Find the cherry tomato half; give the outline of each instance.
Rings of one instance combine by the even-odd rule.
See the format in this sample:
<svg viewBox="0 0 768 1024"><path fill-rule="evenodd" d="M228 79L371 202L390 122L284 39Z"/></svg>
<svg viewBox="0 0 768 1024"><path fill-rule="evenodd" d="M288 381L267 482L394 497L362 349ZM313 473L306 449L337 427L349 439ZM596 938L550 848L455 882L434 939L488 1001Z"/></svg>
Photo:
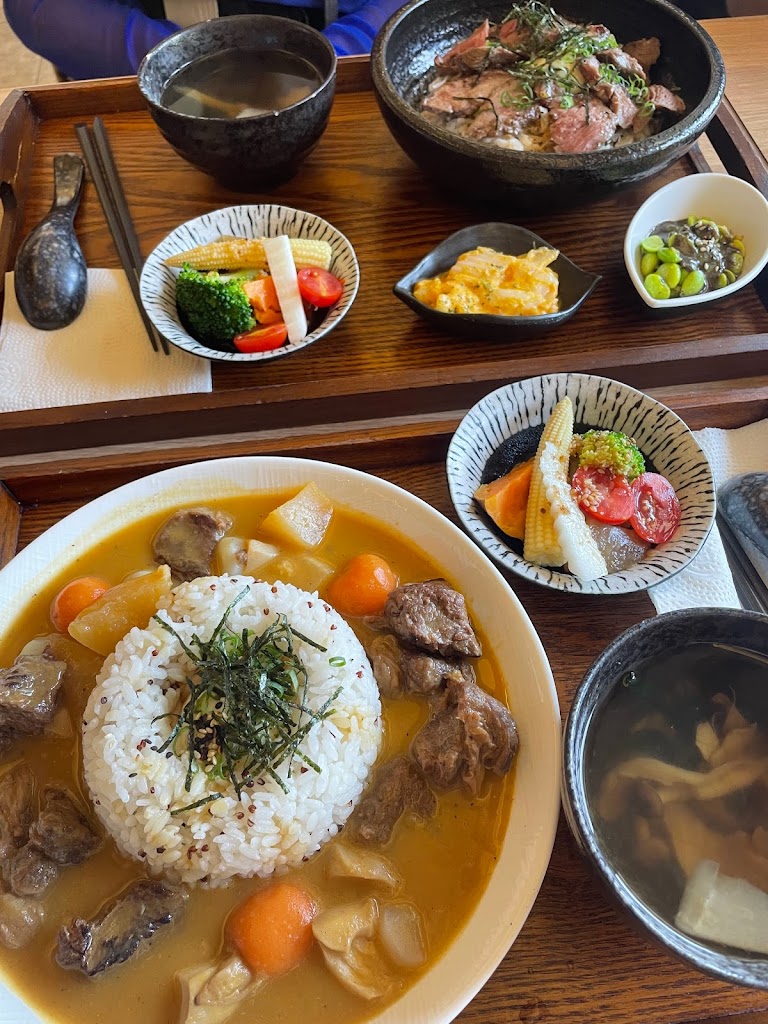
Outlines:
<svg viewBox="0 0 768 1024"><path fill-rule="evenodd" d="M680 505L673 488L667 479L659 474L646 472L636 478L632 485L636 508L629 521L635 531L643 540L656 544L664 543L671 538L680 521L681 515Z"/></svg>
<svg viewBox="0 0 768 1024"><path fill-rule="evenodd" d="M238 335L232 340L238 351L245 353L254 353L271 351L281 347L287 339L288 335L287 328L284 322L280 321L266 326L260 326Z"/></svg>
<svg viewBox="0 0 768 1024"><path fill-rule="evenodd" d="M310 267L299 270L297 275L300 294L302 299L311 305L320 308L327 308L332 306L340 300L343 292L343 283L331 273L320 268Z"/></svg>
<svg viewBox="0 0 768 1024"><path fill-rule="evenodd" d="M635 501L632 489L625 477L605 468L584 466L578 468L573 477L572 486L582 510L602 522L615 525L627 522L635 511Z"/></svg>

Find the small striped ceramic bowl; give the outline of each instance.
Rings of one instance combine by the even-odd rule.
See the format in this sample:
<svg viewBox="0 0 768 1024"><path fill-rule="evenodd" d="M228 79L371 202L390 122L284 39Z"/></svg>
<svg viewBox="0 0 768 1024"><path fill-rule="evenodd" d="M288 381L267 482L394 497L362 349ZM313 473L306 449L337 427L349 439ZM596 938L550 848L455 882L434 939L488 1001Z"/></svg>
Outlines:
<svg viewBox="0 0 768 1024"><path fill-rule="evenodd" d="M715 517L715 491L709 461L686 425L675 413L649 396L622 383L610 379L585 374L565 373L532 378L509 384L487 395L466 414L453 437L447 455L447 476L452 501L463 526L481 548L500 565L529 580L554 589L585 594L621 594L647 589L676 574L694 558L706 539ZM503 441L519 431L545 423L557 403L566 395L572 399L577 429L596 428L618 430L634 438L651 469L665 476L675 489L683 513L680 524L669 542L650 548L644 558L632 567L585 583L566 572L534 564L522 558L520 543L505 537L494 526L472 497L482 481L483 470L489 457Z"/></svg>
<svg viewBox="0 0 768 1024"><path fill-rule="evenodd" d="M145 311L158 331L176 346L195 355L213 360L239 362L260 362L280 357L304 348L328 334L343 318L353 303L359 286L359 267L353 247L347 238L332 225L317 215L279 205L261 204L236 206L215 210L182 224L173 231L154 249L145 262L140 279L140 294ZM272 237L284 233L292 238L318 239L328 241L334 251L330 271L344 282L344 289L341 299L327 314L319 325L296 344L286 343L279 349L257 353L216 350L193 338L181 323L175 302L175 283L179 271L165 265L164 259L227 235L248 238Z"/></svg>

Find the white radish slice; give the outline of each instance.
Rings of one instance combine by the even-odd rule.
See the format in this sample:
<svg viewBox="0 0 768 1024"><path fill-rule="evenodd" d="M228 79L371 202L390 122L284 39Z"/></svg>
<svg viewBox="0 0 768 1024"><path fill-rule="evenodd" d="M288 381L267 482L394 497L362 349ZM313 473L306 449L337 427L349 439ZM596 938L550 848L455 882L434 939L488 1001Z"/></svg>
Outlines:
<svg viewBox="0 0 768 1024"><path fill-rule="evenodd" d="M280 307L287 330L290 343L297 344L307 336L308 324L302 300L300 295L296 268L288 236L281 235L273 238L264 238L263 243L269 270L272 277Z"/></svg>

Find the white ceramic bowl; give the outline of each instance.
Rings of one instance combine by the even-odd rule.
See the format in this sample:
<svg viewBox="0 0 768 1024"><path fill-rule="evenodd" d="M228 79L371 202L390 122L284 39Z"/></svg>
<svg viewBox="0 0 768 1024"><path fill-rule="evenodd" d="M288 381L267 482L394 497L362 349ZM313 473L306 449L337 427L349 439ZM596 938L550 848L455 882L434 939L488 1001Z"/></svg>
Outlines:
<svg viewBox="0 0 768 1024"><path fill-rule="evenodd" d="M587 374L563 373L514 382L489 394L469 410L453 436L447 456L447 472L450 494L458 516L469 534L487 554L505 568L529 580L554 589L582 594L621 594L647 589L676 574L694 558L709 533L715 514L715 490L708 459L683 421L663 404L621 382ZM502 442L524 428L545 423L557 403L566 395L573 401L576 425L621 431L634 438L647 461L673 485L681 506L681 521L670 542L650 548L643 561L628 569L586 582L570 574L526 561L515 545L495 528L473 499L489 457Z"/></svg>
<svg viewBox="0 0 768 1024"><path fill-rule="evenodd" d="M139 479L96 499L65 518L24 549L0 573L0 620L8 629L35 590L53 580L62 567L124 526L161 510L171 510L183 504L210 503L226 495L296 489L313 479L337 504L361 511L406 537L438 565L466 596L472 618L479 624L505 676L510 703L521 735L511 811L498 862L480 901L454 943L398 1002L371 1018L371 1024L449 1024L488 979L513 942L529 914L548 865L559 815L560 717L555 686L544 649L524 609L499 572L458 528L420 499L386 481L351 469L302 459L242 457L188 465ZM0 987L0 1020L20 1024L38 1024L38 1017L9 990Z"/></svg>
<svg viewBox="0 0 768 1024"><path fill-rule="evenodd" d="M754 187L741 179L725 174L706 173L689 175L674 181L655 192L638 210L627 228L624 244L624 261L632 283L646 305L657 310L676 311L726 298L753 281L768 262L768 200ZM684 220L690 215L707 218L725 225L736 235L742 236L746 251L742 274L731 284L723 288L693 296L660 300L652 298L645 288L640 269L640 242L654 232L656 226L667 220Z"/></svg>
<svg viewBox="0 0 768 1024"><path fill-rule="evenodd" d="M304 348L328 334L344 317L354 301L359 285L359 267L353 247L347 238L328 222L313 214L278 205L263 204L234 206L213 211L182 224L173 231L154 249L145 262L140 279L141 300L150 319L159 332L175 345L192 354L213 360L232 362L260 362L281 357ZM179 270L167 267L163 261L169 257L227 235L251 238L270 237L285 233L288 237L327 240L333 248L333 258L330 270L345 284L342 298L329 312L319 326L296 344L287 343L279 349L258 353L224 352L210 347L194 339L182 325L176 308L175 285Z"/></svg>

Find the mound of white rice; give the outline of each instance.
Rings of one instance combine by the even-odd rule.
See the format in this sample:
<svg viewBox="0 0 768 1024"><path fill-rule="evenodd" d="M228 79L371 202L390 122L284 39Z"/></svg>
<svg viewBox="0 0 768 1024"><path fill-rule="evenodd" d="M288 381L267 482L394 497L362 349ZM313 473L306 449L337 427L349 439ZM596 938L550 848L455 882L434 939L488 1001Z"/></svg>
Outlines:
<svg viewBox="0 0 768 1024"><path fill-rule="evenodd" d="M248 577L205 577L177 587L168 606L158 612L189 645L194 634L207 641L233 599L247 586L250 592L229 612L228 622L235 633L247 628L261 634L282 612L291 626L327 650L323 652L298 640L295 649L307 669L309 684L306 704L316 711L341 687L328 718L314 725L298 747L322 769L318 774L296 757L289 777L287 760L277 771L289 790L285 792L269 776L243 791L239 800L231 783L212 783L202 770L193 775L191 790L184 789L189 757L157 751L172 729L175 719L157 717L178 710L178 684L195 670L177 638L153 620L146 629L133 628L105 662L88 703L83 728L84 773L98 816L123 851L170 880L222 884L234 876L269 875L274 871L300 864L338 831L356 805L382 741L379 692L364 650L347 623L317 596L287 584L258 583ZM203 798L212 791L222 794L213 802L175 816L170 813Z"/></svg>

